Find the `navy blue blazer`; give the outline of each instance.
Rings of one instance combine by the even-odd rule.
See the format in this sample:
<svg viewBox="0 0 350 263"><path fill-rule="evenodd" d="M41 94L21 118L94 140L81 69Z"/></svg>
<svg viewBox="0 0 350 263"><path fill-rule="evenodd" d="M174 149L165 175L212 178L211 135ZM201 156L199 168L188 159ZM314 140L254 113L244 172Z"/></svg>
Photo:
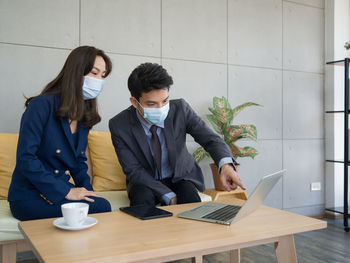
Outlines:
<svg viewBox="0 0 350 263"><path fill-rule="evenodd" d="M87 168L85 151L87 146L87 138L89 130L84 127L79 121L78 126L78 145L75 149L73 138L68 120L63 118L57 119L54 114L60 105L60 95L49 94L39 96L30 102L23 115L21 121L17 150L16 165L9 190L8 201L27 200L34 200L43 198L50 203L57 203L63 200L73 186L69 181L71 175L74 181L76 187L84 187L89 190L93 190L90 182L90 178L87 174Z"/></svg>

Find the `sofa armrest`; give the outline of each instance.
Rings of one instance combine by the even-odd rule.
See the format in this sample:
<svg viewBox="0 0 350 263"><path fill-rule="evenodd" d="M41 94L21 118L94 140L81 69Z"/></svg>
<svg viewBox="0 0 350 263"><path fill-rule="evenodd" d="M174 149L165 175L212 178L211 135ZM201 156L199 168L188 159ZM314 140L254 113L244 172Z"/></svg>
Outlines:
<svg viewBox="0 0 350 263"><path fill-rule="evenodd" d="M0 242L4 241L8 241L24 239L23 235L20 232L18 228L18 224L19 220L15 219L12 215L10 209L9 204L7 200L0 200Z"/></svg>

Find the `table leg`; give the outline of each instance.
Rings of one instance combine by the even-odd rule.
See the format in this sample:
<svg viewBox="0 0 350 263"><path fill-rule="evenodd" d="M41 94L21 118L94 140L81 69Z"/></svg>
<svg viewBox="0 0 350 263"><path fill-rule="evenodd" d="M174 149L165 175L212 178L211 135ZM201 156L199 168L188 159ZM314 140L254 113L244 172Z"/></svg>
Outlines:
<svg viewBox="0 0 350 263"><path fill-rule="evenodd" d="M230 253L230 263L240 263L240 249L235 249L237 250L231 250Z"/></svg>
<svg viewBox="0 0 350 263"><path fill-rule="evenodd" d="M202 263L203 262L202 259L202 255L200 255L192 257L192 263Z"/></svg>
<svg viewBox="0 0 350 263"><path fill-rule="evenodd" d="M0 245L0 262L3 263L15 263L16 261L16 253L17 251L15 242L11 243L5 244Z"/></svg>
<svg viewBox="0 0 350 263"><path fill-rule="evenodd" d="M275 252L277 260L278 263L297 263L297 259L293 235L290 235L286 236L280 237L278 242L275 242Z"/></svg>

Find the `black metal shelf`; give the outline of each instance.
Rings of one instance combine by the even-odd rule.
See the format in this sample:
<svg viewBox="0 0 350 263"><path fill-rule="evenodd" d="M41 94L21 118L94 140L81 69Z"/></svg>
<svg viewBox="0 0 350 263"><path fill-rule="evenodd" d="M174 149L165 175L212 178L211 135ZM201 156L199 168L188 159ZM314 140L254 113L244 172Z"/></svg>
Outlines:
<svg viewBox="0 0 350 263"><path fill-rule="evenodd" d="M326 113L344 113L344 111L326 111ZM350 110L349 109L348 114L350 114Z"/></svg>
<svg viewBox="0 0 350 263"><path fill-rule="evenodd" d="M346 60L347 62L347 66L349 66L349 58L344 58L346 59L341 60L326 62L327 65L333 65L342 66L346 65Z"/></svg>
<svg viewBox="0 0 350 263"><path fill-rule="evenodd" d="M344 160L326 160L326 162L340 163L344 164ZM350 161L348 161L347 165L350 166Z"/></svg>
<svg viewBox="0 0 350 263"><path fill-rule="evenodd" d="M343 218L344 230L348 233L350 229L348 223L348 219L350 216L348 212L348 174L349 158L349 131L348 129L349 125L349 108L350 110L349 103L349 67L350 59L345 57L345 59L336 61L332 61L325 63L328 65L335 65L344 67L344 111L326 111L326 113L348 113L348 114L344 114L344 156L343 160L325 160L329 162L340 163L344 163L344 184L343 188L344 194L343 207L327 208L326 210L335 212L343 214Z"/></svg>
<svg viewBox="0 0 350 263"><path fill-rule="evenodd" d="M345 215L343 214L345 214L344 207L329 207L331 208L326 208L327 211L333 212L337 213ZM350 216L349 211L347 212L347 216Z"/></svg>

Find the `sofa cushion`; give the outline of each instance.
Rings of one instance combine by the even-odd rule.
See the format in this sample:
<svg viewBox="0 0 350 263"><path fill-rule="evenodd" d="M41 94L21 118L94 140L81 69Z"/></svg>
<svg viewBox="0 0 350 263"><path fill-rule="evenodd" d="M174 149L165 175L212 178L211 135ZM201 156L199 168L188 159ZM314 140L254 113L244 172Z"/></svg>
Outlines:
<svg viewBox="0 0 350 263"><path fill-rule="evenodd" d="M109 201L111 205L112 211L119 211L119 208L122 207L129 206L130 204L130 202L126 190L121 190L117 191L106 191L96 192L99 196L104 198L108 200Z"/></svg>
<svg viewBox="0 0 350 263"><path fill-rule="evenodd" d="M110 202L112 209L112 211L119 211L119 208L125 206L129 206L130 204L129 198L126 190L123 190L119 191L108 191L96 192L99 196L104 198L108 200ZM212 200L211 196L205 194L200 192L198 192L202 202L207 202Z"/></svg>
<svg viewBox="0 0 350 263"><path fill-rule="evenodd" d="M89 156L91 160L92 166L92 170L93 176L92 185L95 191L126 190L126 178L119 163L114 147L112 143L110 132L90 131L88 139Z"/></svg>
<svg viewBox="0 0 350 263"><path fill-rule="evenodd" d="M15 167L16 161L16 152L17 148L18 134L14 134L2 133L0 137L0 193L0 199L7 199L8 193L8 189L11 181L11 177Z"/></svg>

